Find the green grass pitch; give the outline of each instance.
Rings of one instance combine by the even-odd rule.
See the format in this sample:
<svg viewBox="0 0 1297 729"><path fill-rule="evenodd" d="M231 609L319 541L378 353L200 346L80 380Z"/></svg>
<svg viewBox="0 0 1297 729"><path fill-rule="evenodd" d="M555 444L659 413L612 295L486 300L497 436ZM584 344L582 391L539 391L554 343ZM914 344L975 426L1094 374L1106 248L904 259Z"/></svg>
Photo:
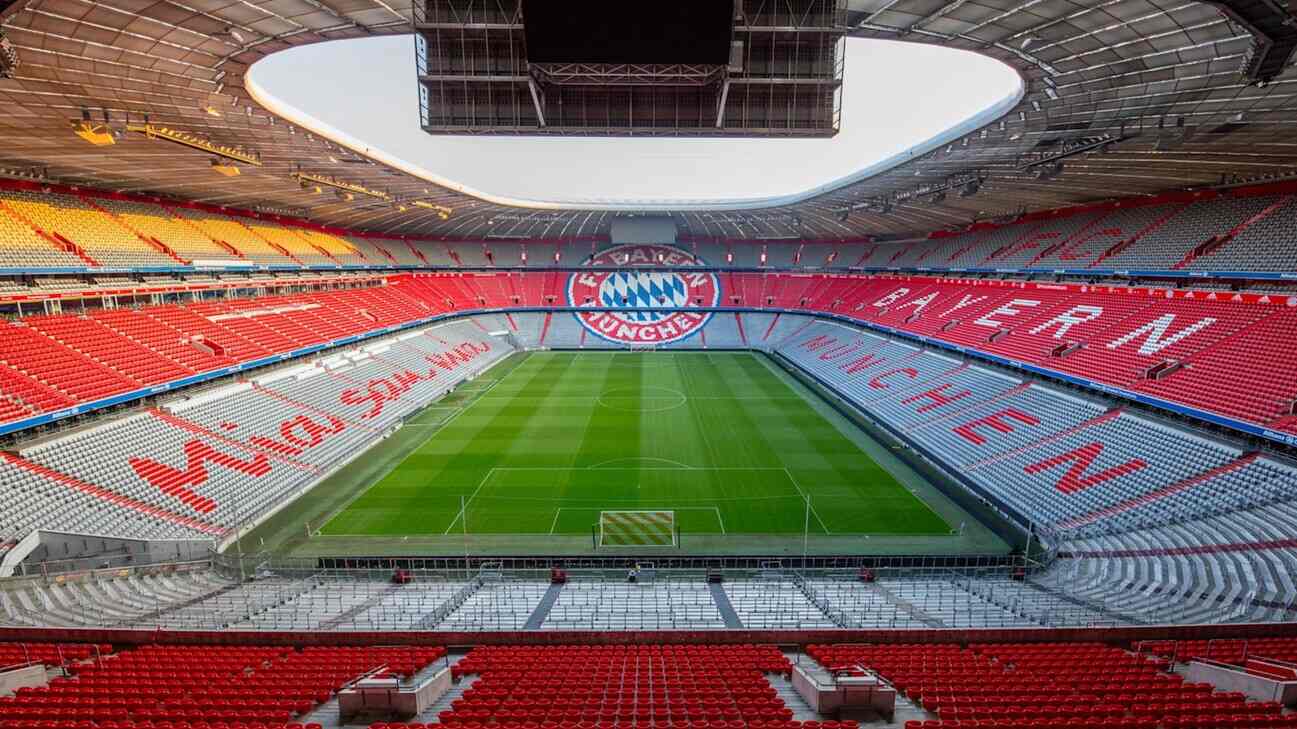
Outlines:
<svg viewBox="0 0 1297 729"><path fill-rule="evenodd" d="M810 534L948 535L949 526L799 395L757 355L746 353L597 353L545 352L532 354L427 440L418 450L324 525L324 535L437 535L467 532L486 534L590 534L602 510L673 510L681 534L802 534L807 515L805 497L810 496Z"/></svg>

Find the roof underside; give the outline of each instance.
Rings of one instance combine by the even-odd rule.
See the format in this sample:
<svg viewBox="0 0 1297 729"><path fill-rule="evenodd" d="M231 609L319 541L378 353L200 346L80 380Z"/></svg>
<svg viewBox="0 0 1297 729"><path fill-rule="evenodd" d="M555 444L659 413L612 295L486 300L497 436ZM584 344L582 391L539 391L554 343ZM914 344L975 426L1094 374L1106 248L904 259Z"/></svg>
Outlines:
<svg viewBox="0 0 1297 729"><path fill-rule="evenodd" d="M1183 0L850 0L847 22L854 36L934 43L986 53L1018 69L1028 89L1017 110L960 141L860 183L784 208L744 212L676 213L682 233L747 238L796 235L812 238L913 234L999 215L1220 182L1223 176L1297 173L1295 77L1288 63L1258 58L1257 52L1284 46L1255 13L1279 7L1268 3L1214 5ZM21 59L11 79L0 79L0 101L7 112L0 120L0 167L43 167L52 180L300 215L325 224L409 235L559 237L604 234L614 213L587 211L532 211L486 203L341 152L325 141L278 121L247 97L242 75L260 57L291 46L340 38L411 32L411 4L403 0L19 0L3 11L3 30ZM69 124L85 108L119 126L144 119L259 152L263 165L230 179L208 171L208 155L130 134L111 146L93 147L72 135ZM326 195L307 195L291 174L300 169L451 208L454 213L443 221L433 208L406 207L359 194L349 201ZM1069 157L1060 176L1040 182L1022 165L1048 156L1074 140L1108 133L1129 137L1107 151ZM948 195L939 202L905 193L971 172L985 179L976 196ZM1242 72L1263 66L1283 70L1267 86L1257 87ZM901 195L885 214L870 202ZM855 206L856 211L843 221L842 209Z"/></svg>
<svg viewBox="0 0 1297 729"><path fill-rule="evenodd" d="M521 134L647 136L752 136L825 137L837 132L842 70L841 53L844 18L841 0L741 0L728 4L719 0L665 0L668 26L651 26L658 16L633 3L588 2L579 10L538 0L525 6L524 0L421 0L415 5L422 126L434 134ZM613 58L603 34L636 26L648 36L675 38L680 48L640 42ZM588 28L568 13L596 11ZM547 58L561 49L562 61ZM680 8L695 8L681 19Z"/></svg>

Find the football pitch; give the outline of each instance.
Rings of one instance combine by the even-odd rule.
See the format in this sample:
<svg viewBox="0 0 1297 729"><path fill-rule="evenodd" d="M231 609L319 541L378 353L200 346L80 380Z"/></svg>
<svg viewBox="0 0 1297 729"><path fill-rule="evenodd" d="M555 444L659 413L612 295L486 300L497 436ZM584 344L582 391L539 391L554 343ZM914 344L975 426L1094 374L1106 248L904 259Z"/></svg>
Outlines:
<svg viewBox="0 0 1297 729"><path fill-rule="evenodd" d="M670 512L682 543L694 535L872 535L949 535L952 527L793 389L760 355L750 353L664 352L537 352L530 355L428 436L427 441L325 523L319 533L325 536L586 535L597 532L601 512Z"/></svg>

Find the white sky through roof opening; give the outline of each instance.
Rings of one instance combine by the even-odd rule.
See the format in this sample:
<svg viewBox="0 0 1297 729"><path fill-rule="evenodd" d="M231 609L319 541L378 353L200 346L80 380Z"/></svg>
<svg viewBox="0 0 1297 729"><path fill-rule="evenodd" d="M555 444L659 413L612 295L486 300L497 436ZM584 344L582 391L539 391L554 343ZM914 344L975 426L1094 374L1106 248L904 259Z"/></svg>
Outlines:
<svg viewBox="0 0 1297 729"><path fill-rule="evenodd" d="M412 35L339 40L286 49L258 61L248 72L248 88L259 103L293 123L418 177L500 204L547 208L647 209L716 209L791 203L877 173L970 132L1009 111L1023 95L1022 81L1011 67L980 54L924 44L862 39L847 39L841 131L832 139L736 139L461 136L429 136L419 125Z"/></svg>

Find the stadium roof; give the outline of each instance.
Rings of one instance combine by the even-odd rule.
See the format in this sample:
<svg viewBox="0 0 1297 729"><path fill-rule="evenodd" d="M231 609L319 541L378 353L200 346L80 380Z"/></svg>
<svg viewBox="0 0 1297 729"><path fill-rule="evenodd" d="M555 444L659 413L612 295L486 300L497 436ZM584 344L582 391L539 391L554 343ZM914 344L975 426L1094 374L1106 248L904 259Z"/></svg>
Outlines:
<svg viewBox="0 0 1297 729"><path fill-rule="evenodd" d="M1297 32L1282 23L1289 15L1276 4L1224 0L1219 4L1133 0L850 0L850 35L946 45L985 53L1015 67L1028 85L1022 102L1000 120L905 165L795 205L729 213L681 212L676 217L684 233L745 238L797 235L818 238L913 234L985 217L1226 181L1229 176L1292 175L1297 149L1289 143L1297 116L1289 58ZM6 114L0 124L0 168L42 168L50 179L307 216L320 223L426 236L578 236L606 233L612 212L538 211L489 203L340 152L329 142L272 118L244 89L244 73L254 61L284 48L331 39L410 32L411 5L387 0L194 0L142 3L125 0L26 0L2 7L3 30L20 63L0 85ZM260 164L231 179L204 170L211 156L125 131L126 123L142 124L146 115L150 123L200 135L218 145L256 151ZM293 174L298 170L452 210L444 220L436 207L397 207L391 200L359 193L347 198L306 194ZM98 123L104 110L121 138L111 146L93 147L71 135L70 124L85 111ZM1066 155L1061 172L1051 166L1056 155ZM950 185L950 193L933 202L939 187Z"/></svg>

